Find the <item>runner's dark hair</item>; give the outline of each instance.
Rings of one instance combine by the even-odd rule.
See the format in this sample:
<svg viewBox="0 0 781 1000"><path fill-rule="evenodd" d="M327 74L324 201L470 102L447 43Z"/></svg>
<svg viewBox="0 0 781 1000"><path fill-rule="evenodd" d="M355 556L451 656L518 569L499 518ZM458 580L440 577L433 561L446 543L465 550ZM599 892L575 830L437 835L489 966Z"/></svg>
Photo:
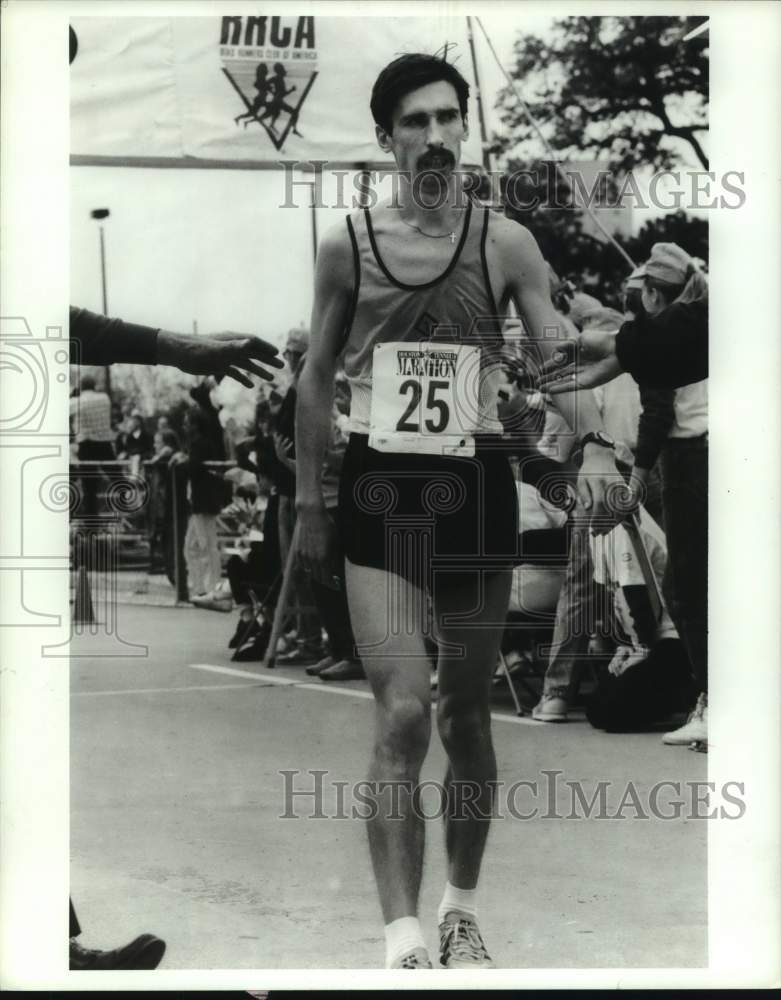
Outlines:
<svg viewBox="0 0 781 1000"><path fill-rule="evenodd" d="M466 116L470 86L455 66L443 57L419 53L401 55L387 65L378 76L373 87L370 103L371 112L376 124L386 132L392 134L394 111L399 101L409 93L431 83L442 80L451 84L456 91L462 116Z"/></svg>

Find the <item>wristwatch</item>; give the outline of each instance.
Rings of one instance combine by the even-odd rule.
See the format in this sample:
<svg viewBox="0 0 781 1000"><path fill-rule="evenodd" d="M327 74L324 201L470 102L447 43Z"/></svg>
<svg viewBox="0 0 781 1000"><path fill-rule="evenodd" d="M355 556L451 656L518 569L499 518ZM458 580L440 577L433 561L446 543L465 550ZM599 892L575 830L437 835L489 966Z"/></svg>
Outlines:
<svg viewBox="0 0 781 1000"><path fill-rule="evenodd" d="M580 444L582 448L589 444L594 444L615 450L615 441L611 436L602 431L592 431L586 433L581 439Z"/></svg>

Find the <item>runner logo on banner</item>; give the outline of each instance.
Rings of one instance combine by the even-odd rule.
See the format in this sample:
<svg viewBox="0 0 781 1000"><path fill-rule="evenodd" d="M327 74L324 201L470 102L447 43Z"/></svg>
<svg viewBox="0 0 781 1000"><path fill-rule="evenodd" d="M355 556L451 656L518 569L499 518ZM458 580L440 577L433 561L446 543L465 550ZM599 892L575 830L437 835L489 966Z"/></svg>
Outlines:
<svg viewBox="0 0 781 1000"><path fill-rule="evenodd" d="M303 139L299 126L300 113L318 75L314 17L233 17L221 18L220 55L223 72L245 108L233 120L244 127L260 126L277 151L281 150L289 133Z"/></svg>
<svg viewBox="0 0 781 1000"><path fill-rule="evenodd" d="M474 434L479 428L480 348L457 344L430 342L392 342L378 345L374 348L369 446L379 451L472 456L475 452Z"/></svg>

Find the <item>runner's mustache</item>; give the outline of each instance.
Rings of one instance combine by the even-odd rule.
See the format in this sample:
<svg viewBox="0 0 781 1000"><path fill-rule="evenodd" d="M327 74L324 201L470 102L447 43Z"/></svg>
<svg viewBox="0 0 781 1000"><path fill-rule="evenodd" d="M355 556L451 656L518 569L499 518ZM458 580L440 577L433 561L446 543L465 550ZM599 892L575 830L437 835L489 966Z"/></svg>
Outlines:
<svg viewBox="0 0 781 1000"><path fill-rule="evenodd" d="M418 161L418 169L424 169L440 165L451 166L455 165L455 159L452 153L448 149L435 152L428 152L422 155Z"/></svg>

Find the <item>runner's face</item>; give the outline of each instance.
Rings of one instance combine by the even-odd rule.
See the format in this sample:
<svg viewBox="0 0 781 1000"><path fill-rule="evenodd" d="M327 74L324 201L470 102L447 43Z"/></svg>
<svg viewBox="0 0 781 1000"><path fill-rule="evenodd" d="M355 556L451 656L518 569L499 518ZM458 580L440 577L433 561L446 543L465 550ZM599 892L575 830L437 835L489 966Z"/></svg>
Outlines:
<svg viewBox="0 0 781 1000"><path fill-rule="evenodd" d="M436 81L408 94L401 99L394 110L392 135L377 127L377 136L380 147L393 154L400 172L408 172L413 182L419 175L422 187L430 186L438 187L443 179L447 180L459 163L462 142L468 137L467 123L461 114L456 89L447 81ZM425 175L430 175L429 183Z"/></svg>

